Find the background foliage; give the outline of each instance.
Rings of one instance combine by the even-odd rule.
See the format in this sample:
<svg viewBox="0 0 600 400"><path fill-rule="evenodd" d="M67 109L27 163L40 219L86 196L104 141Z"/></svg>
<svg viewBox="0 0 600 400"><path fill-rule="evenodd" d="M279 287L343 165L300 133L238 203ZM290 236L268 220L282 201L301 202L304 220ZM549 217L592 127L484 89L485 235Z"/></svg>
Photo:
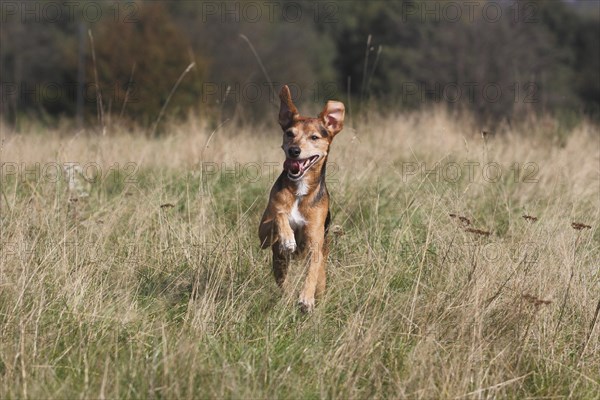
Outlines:
<svg viewBox="0 0 600 400"><path fill-rule="evenodd" d="M52 122L56 117L77 115L77 81L85 82L85 115L89 122L97 120L101 109L107 119L118 116L148 126L156 120L178 78L192 61L196 66L184 76L168 105L170 117L180 117L191 111L214 119L239 118L252 121L272 107L274 89L283 83L293 83L299 102L320 102L333 96L360 108L376 97L382 109L417 108L426 103L440 103L474 112L479 118L510 119L532 112L560 111L563 115L598 115L600 108L600 53L597 39L600 35L598 2L531 1L497 2L346 1L342 2L307 1L256 2L246 0L233 2L82 2L72 17L64 5L57 19L46 2L32 2L24 9L21 2L12 2L18 9L2 6L2 43L0 54L2 89L2 112L8 122L18 122L21 116L43 116ZM103 101L99 108L95 82L95 70ZM94 65L89 31L93 35L96 58ZM101 18L93 18L94 7L102 7ZM81 56L85 73L79 76ZM503 92L496 99L497 87Z"/></svg>

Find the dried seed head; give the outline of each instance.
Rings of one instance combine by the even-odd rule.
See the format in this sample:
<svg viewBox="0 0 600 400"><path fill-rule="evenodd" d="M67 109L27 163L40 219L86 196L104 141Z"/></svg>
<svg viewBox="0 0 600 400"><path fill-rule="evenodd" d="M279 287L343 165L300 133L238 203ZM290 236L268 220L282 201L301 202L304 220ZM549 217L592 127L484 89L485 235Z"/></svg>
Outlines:
<svg viewBox="0 0 600 400"><path fill-rule="evenodd" d="M539 219L538 218L533 216L527 215L525 215L521 216L526 220L530 222L535 222Z"/></svg>
<svg viewBox="0 0 600 400"><path fill-rule="evenodd" d="M538 307L541 305L548 305L552 303L552 301L548 300L544 300L532 295L528 294L523 294L522 297L524 299L528 302L532 304L534 304L534 306Z"/></svg>
<svg viewBox="0 0 600 400"><path fill-rule="evenodd" d="M459 222L465 226L467 226L471 225L471 221L467 217L456 215L458 214L451 213L449 215L451 218L455 218L459 220Z"/></svg>
<svg viewBox="0 0 600 400"><path fill-rule="evenodd" d="M572 228L576 230L591 229L591 227L592 226L581 223L576 222L572 222L571 224Z"/></svg>
<svg viewBox="0 0 600 400"><path fill-rule="evenodd" d="M491 232L473 228L466 228L465 231L466 232L474 233L480 235L484 236L488 236L492 233Z"/></svg>
<svg viewBox="0 0 600 400"><path fill-rule="evenodd" d="M343 229L340 225L332 225L329 229L329 230L333 235L338 236L343 236L345 233Z"/></svg>

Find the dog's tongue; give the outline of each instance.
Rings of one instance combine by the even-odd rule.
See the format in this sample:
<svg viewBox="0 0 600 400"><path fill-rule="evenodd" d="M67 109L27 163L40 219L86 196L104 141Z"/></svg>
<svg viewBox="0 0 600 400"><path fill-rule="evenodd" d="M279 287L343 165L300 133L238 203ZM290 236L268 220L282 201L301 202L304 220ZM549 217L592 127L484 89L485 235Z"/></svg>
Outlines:
<svg viewBox="0 0 600 400"><path fill-rule="evenodd" d="M301 163L299 160L287 159L284 163L284 170L288 171L295 175L299 174L301 171Z"/></svg>

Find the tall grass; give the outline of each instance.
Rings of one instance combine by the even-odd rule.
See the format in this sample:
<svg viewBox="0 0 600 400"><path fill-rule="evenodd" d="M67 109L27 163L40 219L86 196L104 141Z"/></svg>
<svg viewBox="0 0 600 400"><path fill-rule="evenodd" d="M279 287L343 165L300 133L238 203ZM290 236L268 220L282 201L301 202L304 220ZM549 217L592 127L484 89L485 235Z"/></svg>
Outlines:
<svg viewBox="0 0 600 400"><path fill-rule="evenodd" d="M157 139L109 130L105 136L26 132L2 137L0 312L0 398L274 398L599 398L600 330L596 322L600 295L599 130L586 122L565 133L553 118L533 119L517 126L504 126L485 136L472 120L436 110L371 120L368 124L356 120L333 141L328 179L333 205L332 249L328 265L328 290L311 315L302 315L295 306L302 267L293 268L289 290L280 294L270 273L270 253L258 249L257 226L269 189L281 166L280 133L275 127L225 127L215 132L195 120L171 126L169 134ZM55 169L68 163L79 163L79 169ZM574 228L572 222L590 226Z"/></svg>

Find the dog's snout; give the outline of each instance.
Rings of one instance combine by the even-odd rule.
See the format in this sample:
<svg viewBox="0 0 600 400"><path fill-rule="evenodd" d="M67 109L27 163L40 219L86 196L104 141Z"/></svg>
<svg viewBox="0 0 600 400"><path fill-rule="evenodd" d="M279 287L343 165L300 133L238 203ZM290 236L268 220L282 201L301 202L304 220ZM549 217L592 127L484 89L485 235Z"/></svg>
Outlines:
<svg viewBox="0 0 600 400"><path fill-rule="evenodd" d="M296 158L300 155L301 151L300 147L295 146L288 148L288 153L289 157L294 158Z"/></svg>

